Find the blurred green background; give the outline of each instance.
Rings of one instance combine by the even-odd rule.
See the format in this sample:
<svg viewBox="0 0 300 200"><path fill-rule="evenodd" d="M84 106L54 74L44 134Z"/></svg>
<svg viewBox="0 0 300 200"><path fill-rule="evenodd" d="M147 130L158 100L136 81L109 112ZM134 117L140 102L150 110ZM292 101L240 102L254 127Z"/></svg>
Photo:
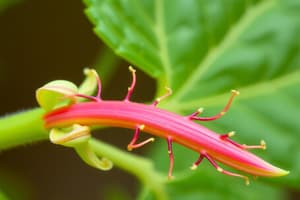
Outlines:
<svg viewBox="0 0 300 200"><path fill-rule="evenodd" d="M54 79L65 79L79 84L83 78L82 68L87 67L97 67L101 73L109 67L116 66L115 71L111 76L105 76L103 95L103 99L122 99L126 93L131 77L127 69L128 63L114 56L93 32L93 27L83 12L84 6L80 1L20 0L6 8L2 8L0 0L0 85L2 93L0 112L1 116L17 111L29 109L37 106L34 95L37 88ZM116 168L108 172L99 171L88 166L70 149L45 142L43 142L0 152L0 192L13 199L134 199L140 186L138 182L131 175ZM273 32L274 19L270 16L270 33L268 28L264 29L264 20L258 20L254 26L258 30L250 30L237 41L237 49L231 48L227 56L219 58L228 61L227 65L222 62L216 64L202 81L212 83L209 88L204 84L197 84L198 87L189 88L185 98L180 99L174 105L183 103L195 95L200 99L218 92L219 86L228 77L230 83L231 74L246 77L248 71L255 73L258 68L262 71L262 79L268 77L263 75L263 70L268 68L268 58L273 62L277 57L263 52L274 53L269 47L273 45L273 35L275 41L283 35L288 38L287 32ZM205 45L195 43L196 48L192 53L188 51L182 52L182 48L170 48L170 52L175 55L172 61L177 64L174 68L174 77L179 79L173 82L175 88L186 82L185 77L189 70L193 72L193 68L202 58L198 56L198 46L202 55L206 55ZM190 188L191 194L208 181L208 188L215 179L241 186L239 181L233 182L229 179L217 174L218 178L210 177L215 175L212 169L206 173L205 163L203 168L193 174L187 170L189 175L180 181L170 183L169 193L177 195L177 188L180 194L185 195L184 189ZM139 102L152 101L156 86L154 80L145 75L142 71L138 69L137 73L138 83L132 99ZM101 130L93 133L102 140L126 150L126 146L131 138L133 131L120 129ZM147 62L154 66L156 59L148 60L146 56L135 50L141 47L132 45L135 41L143 46L143 42L131 37L128 43L122 43L123 51L119 51L120 55L133 51L136 57L130 59L142 58L137 62L146 62L139 67L147 69ZM152 144L133 152L140 154L152 150L156 154L154 163L160 170L165 172L168 165L167 155L161 156L161 152L166 150L165 144L155 146L160 148L155 149ZM170 46L188 47L189 41L177 39L184 38L190 33L183 28L182 32L175 32L170 39ZM177 159L183 161L174 163L177 169L186 168L187 160L193 161L194 157L187 157L187 154L178 155L183 151L179 148ZM207 195L215 199L214 193L225 188L220 182L217 187L199 190L199 195ZM219 41L213 41L218 45L228 27L208 24L213 28L218 27L213 33ZM221 119L218 123L222 131L234 124L232 116L240 116L234 114L225 120ZM108 4L107 15L108 21L125 14L129 10L122 10L114 16L110 16L109 12L120 7ZM170 13L178 17L178 22L171 17L168 25L175 30L182 23L180 13ZM300 194L279 183L278 187L290 190L287 199L300 199ZM283 57L294 56L299 49L287 49ZM261 193L260 180L252 184L248 192L255 191L256 186ZM297 169L297 162L291 161L287 157L284 161ZM105 8L95 13L91 12L95 18L106 12ZM241 52L252 53L247 61L247 56L235 57ZM252 140L252 136L245 133L239 133L241 140L248 137ZM237 188L236 196L247 190L243 186ZM135 34L134 30L125 29L125 35ZM275 133L264 133L264 137L278 136ZM260 152L260 155L272 155L272 151ZM171 12L181 6L175 5L167 11ZM132 10L133 19L137 15L139 10ZM233 108L238 115L240 103ZM291 44L275 45L290 48ZM290 183L296 185L291 173ZM232 190L228 194L228 199L236 191ZM243 85L243 80L233 79L240 84ZM116 25L121 22L127 19L117 19ZM274 150L279 151L286 147L281 146ZM269 180L263 179L262 183L267 185ZM250 85L257 82L249 78ZM250 98L248 108L254 103ZM240 51L240 46L245 47L246 51ZM235 129L246 125L241 123L240 127L236 124ZM238 17L242 10L236 9ZM123 39L112 36L108 39ZM163 71L161 66L157 66L157 70ZM276 187L276 179L274 184L269 188ZM283 158L276 155L273 159ZM213 23L213 17L207 21ZM233 67L231 60L236 61ZM281 68L282 72L289 67ZM266 1L251 1L256 3ZM180 70L186 70L182 75ZM189 6L182 1L182 5ZM156 144L165 142L160 140ZM109 35L109 29L105 30ZM106 62L114 64L102 64Z"/></svg>

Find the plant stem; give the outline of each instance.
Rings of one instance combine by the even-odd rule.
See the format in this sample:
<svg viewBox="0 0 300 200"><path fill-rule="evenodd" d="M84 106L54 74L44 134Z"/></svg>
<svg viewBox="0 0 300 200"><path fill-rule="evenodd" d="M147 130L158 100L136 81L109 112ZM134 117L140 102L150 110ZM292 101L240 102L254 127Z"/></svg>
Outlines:
<svg viewBox="0 0 300 200"><path fill-rule="evenodd" d="M37 108L30 110L12 114L4 117L0 119L0 150L4 150L21 145L29 144L30 143L47 139L48 137L47 131L43 127L42 116L44 112L41 108Z"/></svg>
<svg viewBox="0 0 300 200"><path fill-rule="evenodd" d="M90 142L91 147L97 155L108 158L110 160L117 166L122 169L127 171L135 176L155 193L156 199L161 200L166 200L168 199L164 189L164 184L167 178L163 175L157 172L154 168L152 162L147 159L136 156L131 153L125 152L95 139L91 139Z"/></svg>

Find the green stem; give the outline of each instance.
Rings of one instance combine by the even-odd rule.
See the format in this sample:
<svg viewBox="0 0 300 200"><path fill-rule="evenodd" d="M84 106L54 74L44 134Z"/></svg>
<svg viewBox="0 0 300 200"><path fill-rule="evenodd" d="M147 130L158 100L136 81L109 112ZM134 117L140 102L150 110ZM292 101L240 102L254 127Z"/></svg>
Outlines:
<svg viewBox="0 0 300 200"><path fill-rule="evenodd" d="M6 116L0 119L0 150L8 149L14 147L21 145L27 144L38 141L47 139L48 135L47 131L43 127L42 116L44 112L43 110L39 108L34 109Z"/></svg>
<svg viewBox="0 0 300 200"><path fill-rule="evenodd" d="M125 152L95 139L91 139L90 142L91 147L97 155L108 158L110 160L117 166L130 173L134 175L142 182L154 192L156 196L156 199L161 200L166 200L168 199L164 189L164 184L167 178L156 171L153 166L152 162L147 159L136 156L131 153Z"/></svg>

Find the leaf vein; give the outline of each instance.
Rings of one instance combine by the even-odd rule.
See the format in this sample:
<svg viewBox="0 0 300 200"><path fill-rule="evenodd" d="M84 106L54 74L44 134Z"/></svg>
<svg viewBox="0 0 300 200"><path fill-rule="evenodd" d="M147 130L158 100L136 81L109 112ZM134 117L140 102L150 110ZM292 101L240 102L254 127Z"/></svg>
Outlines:
<svg viewBox="0 0 300 200"><path fill-rule="evenodd" d="M232 26L232 28L224 37L223 41L215 48L211 48L204 59L195 67L195 71L189 77L186 82L176 93L171 101L175 102L179 100L188 90L190 88L199 80L212 65L216 59L232 46L239 37L248 26L252 22L258 17L269 9L273 7L275 1L267 1L260 3L255 6L251 7L236 24L235 26Z"/></svg>
<svg viewBox="0 0 300 200"><path fill-rule="evenodd" d="M159 53L161 57L161 62L162 66L165 71L165 80L167 84L172 85L171 81L172 81L171 77L172 73L172 69L171 67L169 55L167 45L168 47L165 27L164 20L164 7L163 5L164 1L160 0L156 0L155 3L155 14L156 20L155 18L154 32L156 36L159 48Z"/></svg>
<svg viewBox="0 0 300 200"><path fill-rule="evenodd" d="M243 99L248 99L254 96L263 95L267 95L265 94L271 93L279 89L293 84L298 83L300 84L300 70L299 70L292 72L281 77L276 79L271 80L258 83L254 85L246 86L238 89L240 90L242 95L236 100L239 101ZM228 93L226 93L205 98L201 100L196 100L184 102L176 103L170 102L164 107L176 108L176 110L181 112L197 108L200 105L206 105L211 107L214 106L218 106L223 105L226 101L226 99L230 96L228 91Z"/></svg>

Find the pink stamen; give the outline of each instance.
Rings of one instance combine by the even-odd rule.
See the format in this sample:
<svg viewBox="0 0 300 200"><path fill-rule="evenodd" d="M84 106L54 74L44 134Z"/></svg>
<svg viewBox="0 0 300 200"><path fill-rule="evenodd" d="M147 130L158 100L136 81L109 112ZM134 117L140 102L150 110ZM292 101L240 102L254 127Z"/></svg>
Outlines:
<svg viewBox="0 0 300 200"><path fill-rule="evenodd" d="M201 112L197 111L191 115L190 114L190 119L193 120L206 121L210 121L215 120L221 117L227 112L230 107L235 96L239 95L239 92L236 90L231 90L232 94L229 99L228 102L223 109L223 110L214 116L210 117L197 117L196 115L200 113Z"/></svg>
<svg viewBox="0 0 300 200"><path fill-rule="evenodd" d="M135 72L137 71L130 66L129 69L131 71L132 75L132 81L131 85L128 89L127 95L126 96L124 100L125 101L130 101L131 96L135 87L136 81L136 75Z"/></svg>
<svg viewBox="0 0 300 200"><path fill-rule="evenodd" d="M174 163L174 159L172 147L172 138L173 137L169 136L167 138L168 149L169 159L170 161L168 173L168 178L170 181L173 177L172 174Z"/></svg>
<svg viewBox="0 0 300 200"><path fill-rule="evenodd" d="M128 145L127 147L128 151L132 151L133 149L138 148L145 145L146 144L150 142L153 142L154 140L154 138L150 138L142 142L138 143L135 142L138 140L138 139L140 131L144 129L145 126L143 125L137 125L135 131L134 135L131 141Z"/></svg>

